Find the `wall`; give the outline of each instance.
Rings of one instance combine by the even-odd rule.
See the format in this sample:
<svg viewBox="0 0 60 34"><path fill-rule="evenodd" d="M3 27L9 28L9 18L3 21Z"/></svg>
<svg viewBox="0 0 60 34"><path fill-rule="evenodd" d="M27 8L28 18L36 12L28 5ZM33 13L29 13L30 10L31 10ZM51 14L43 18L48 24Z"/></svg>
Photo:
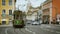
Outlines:
<svg viewBox="0 0 60 34"><path fill-rule="evenodd" d="M60 0L52 0L52 18L56 19L56 13L59 14L60 14Z"/></svg>
<svg viewBox="0 0 60 34"><path fill-rule="evenodd" d="M15 8L14 4L14 0L12 0L12 6L9 6L9 0L5 0L6 2L5 1L5 6L2 5L2 0L0 0L0 23L2 23L2 19L3 21L1 14L2 16L2 10L5 9L6 10L6 14L7 15L9 15L9 11L11 8L13 13L14 10L14 6ZM7 16L6 17L5 19L6 23L7 25L9 22L9 18L7 18Z"/></svg>

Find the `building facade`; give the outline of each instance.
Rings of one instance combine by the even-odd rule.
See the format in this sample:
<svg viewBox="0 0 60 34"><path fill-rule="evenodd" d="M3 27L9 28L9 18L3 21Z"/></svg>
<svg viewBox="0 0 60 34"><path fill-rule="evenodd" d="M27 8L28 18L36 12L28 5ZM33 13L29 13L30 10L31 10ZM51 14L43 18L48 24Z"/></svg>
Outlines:
<svg viewBox="0 0 60 34"><path fill-rule="evenodd" d="M60 3L59 5L60 1L60 0L52 0L52 18L54 19L51 19L57 21L59 19L60 21Z"/></svg>
<svg viewBox="0 0 60 34"><path fill-rule="evenodd" d="M60 19L60 3L59 5L60 1L60 0L46 0L42 5L42 9L43 15L42 13L43 24L44 22L48 23L45 21L48 21L50 25L51 24L56 24L58 19Z"/></svg>
<svg viewBox="0 0 60 34"><path fill-rule="evenodd" d="M13 18L12 17L14 16L12 16L14 9L15 5L14 7L15 0L0 0L0 24L4 25L2 24L6 25L4 24L9 24L10 22L10 20L11 22Z"/></svg>
<svg viewBox="0 0 60 34"><path fill-rule="evenodd" d="M27 17L29 20L33 20L37 19L37 15L39 8L33 8L31 5L27 13Z"/></svg>
<svg viewBox="0 0 60 34"><path fill-rule="evenodd" d="M42 6L42 12L43 10L42 15L42 19L44 24L48 24L51 23L52 17L52 7L51 9L52 5L52 0L48 0L44 2Z"/></svg>

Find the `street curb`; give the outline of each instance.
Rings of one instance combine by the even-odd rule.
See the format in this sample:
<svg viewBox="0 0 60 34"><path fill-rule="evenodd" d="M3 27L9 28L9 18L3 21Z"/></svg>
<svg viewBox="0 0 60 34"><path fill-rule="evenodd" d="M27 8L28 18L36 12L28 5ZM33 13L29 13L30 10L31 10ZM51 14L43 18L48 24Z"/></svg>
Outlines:
<svg viewBox="0 0 60 34"><path fill-rule="evenodd" d="M12 27L14 25L0 25L0 27Z"/></svg>
<svg viewBox="0 0 60 34"><path fill-rule="evenodd" d="M59 25L57 24L40 24L46 26L48 25L49 26L60 26L60 23Z"/></svg>

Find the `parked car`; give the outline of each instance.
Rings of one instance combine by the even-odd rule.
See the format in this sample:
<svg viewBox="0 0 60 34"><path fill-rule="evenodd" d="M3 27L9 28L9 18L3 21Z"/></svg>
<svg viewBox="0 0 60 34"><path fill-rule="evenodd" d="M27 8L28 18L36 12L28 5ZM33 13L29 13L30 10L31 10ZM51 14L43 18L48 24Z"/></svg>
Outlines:
<svg viewBox="0 0 60 34"><path fill-rule="evenodd" d="M32 20L27 20L26 22L27 24L31 24Z"/></svg>
<svg viewBox="0 0 60 34"><path fill-rule="evenodd" d="M60 19L57 19L56 24L60 24Z"/></svg>
<svg viewBox="0 0 60 34"><path fill-rule="evenodd" d="M36 21L31 24L33 25L40 25L40 23Z"/></svg>

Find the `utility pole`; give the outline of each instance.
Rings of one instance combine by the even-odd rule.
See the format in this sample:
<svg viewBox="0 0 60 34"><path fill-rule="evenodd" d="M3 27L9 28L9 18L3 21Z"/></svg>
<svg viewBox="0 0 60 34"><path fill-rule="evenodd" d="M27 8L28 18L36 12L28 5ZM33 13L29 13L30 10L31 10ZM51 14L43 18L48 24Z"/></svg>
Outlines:
<svg viewBox="0 0 60 34"><path fill-rule="evenodd" d="M37 13L37 23L38 21L38 11Z"/></svg>

